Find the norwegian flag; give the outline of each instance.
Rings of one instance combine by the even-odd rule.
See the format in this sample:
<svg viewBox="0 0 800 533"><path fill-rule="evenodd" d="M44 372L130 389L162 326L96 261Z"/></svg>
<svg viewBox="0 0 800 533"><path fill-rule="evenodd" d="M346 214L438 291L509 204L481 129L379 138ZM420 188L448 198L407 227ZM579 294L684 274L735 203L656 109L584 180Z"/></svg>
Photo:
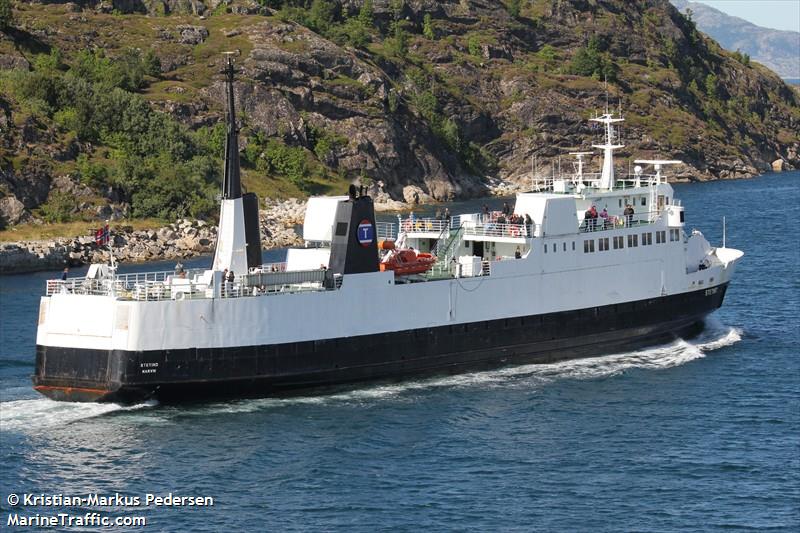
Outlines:
<svg viewBox="0 0 800 533"><path fill-rule="evenodd" d="M109 227L107 224L102 228L98 228L100 229L95 230L95 239L96 245L101 246L110 243L110 234Z"/></svg>

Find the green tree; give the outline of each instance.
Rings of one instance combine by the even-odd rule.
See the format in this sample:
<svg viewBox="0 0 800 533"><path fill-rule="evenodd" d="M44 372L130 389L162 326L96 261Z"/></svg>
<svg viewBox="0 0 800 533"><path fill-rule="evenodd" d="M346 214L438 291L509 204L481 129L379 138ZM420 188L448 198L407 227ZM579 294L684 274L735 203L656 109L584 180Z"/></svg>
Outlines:
<svg viewBox="0 0 800 533"><path fill-rule="evenodd" d="M394 22L392 25L392 37L387 38L385 41L385 46L389 52L398 57L403 58L407 54L408 48L408 37L407 33L404 29L401 22Z"/></svg>
<svg viewBox="0 0 800 533"><path fill-rule="evenodd" d="M537 52L537 56L547 61L554 61L557 57L556 49L550 45L546 44Z"/></svg>
<svg viewBox="0 0 800 533"><path fill-rule="evenodd" d="M334 19L336 6L330 0L313 0L313 1L308 13L308 24L316 31L323 34L327 32L333 23Z"/></svg>
<svg viewBox="0 0 800 533"><path fill-rule="evenodd" d="M430 13L425 13L423 20L423 36L430 40L435 40L435 33L433 27L432 19Z"/></svg>
<svg viewBox="0 0 800 533"><path fill-rule="evenodd" d="M332 28L329 32L331 38L340 44L348 44L357 48L362 48L366 46L370 39L369 32L359 18L349 18L343 25Z"/></svg>
<svg viewBox="0 0 800 533"><path fill-rule="evenodd" d="M66 222L72 218L72 213L75 206L75 199L69 193L58 191L51 191L46 202L39 207L40 213L42 217L46 222L53 223L59 223Z"/></svg>
<svg viewBox="0 0 800 533"><path fill-rule="evenodd" d="M265 156L269 164L269 168L276 174L286 177L301 189L305 187L305 180L308 174L305 151L300 147L291 147L286 145L281 141L277 139L270 139L266 148Z"/></svg>
<svg viewBox="0 0 800 533"><path fill-rule="evenodd" d="M43 54L37 55L34 61L34 69L40 71L54 71L62 69L64 67L62 59L62 55L60 49L52 47L49 54Z"/></svg>
<svg viewBox="0 0 800 533"><path fill-rule="evenodd" d="M710 73L706 76L704 84L706 94L710 100L717 100L719 95L718 94L718 79L716 75Z"/></svg>
<svg viewBox="0 0 800 533"><path fill-rule="evenodd" d="M107 184L110 174L106 166L92 162L85 154L80 154L76 161L76 167L80 176L81 182L92 187L98 188Z"/></svg>
<svg viewBox="0 0 800 533"><path fill-rule="evenodd" d="M359 11L358 18L359 22L366 28L371 28L374 24L374 16L373 5L372 0L365 0L361 7Z"/></svg>
<svg viewBox="0 0 800 533"><path fill-rule="evenodd" d="M576 52L567 68L568 73L583 76L591 76L597 79L603 79L613 82L617 79L619 68L607 52L601 52L607 47L604 41L595 37L591 37L587 46L581 48Z"/></svg>
<svg viewBox="0 0 800 533"><path fill-rule="evenodd" d="M160 76L161 72L161 64L160 60L156 54L150 48L145 54L142 58L142 66L145 74L151 76L156 77Z"/></svg>
<svg viewBox="0 0 800 533"><path fill-rule="evenodd" d="M521 0L510 0L508 7L508 11L511 16L515 18L520 17L521 4Z"/></svg>
<svg viewBox="0 0 800 533"><path fill-rule="evenodd" d="M0 31L6 31L12 28L14 23L13 10L12 12L11 0L0 0Z"/></svg>
<svg viewBox="0 0 800 533"><path fill-rule="evenodd" d="M481 57L482 53L482 44L480 39L477 35L473 35L468 38L468 50L470 55L478 57Z"/></svg>
<svg viewBox="0 0 800 533"><path fill-rule="evenodd" d="M402 13L405 7L405 0L390 0L390 8L392 12L394 20L397 21L402 17Z"/></svg>

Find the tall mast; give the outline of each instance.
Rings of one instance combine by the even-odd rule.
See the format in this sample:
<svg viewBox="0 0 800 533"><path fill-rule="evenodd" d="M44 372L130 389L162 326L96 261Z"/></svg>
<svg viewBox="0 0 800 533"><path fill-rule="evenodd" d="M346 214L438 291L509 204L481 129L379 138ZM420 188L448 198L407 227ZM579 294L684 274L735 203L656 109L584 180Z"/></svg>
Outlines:
<svg viewBox="0 0 800 533"><path fill-rule="evenodd" d="M248 271L248 263L244 206L241 188L238 146L238 130L236 124L233 83L235 78L232 58L228 55L224 72L226 79L227 107L226 119L227 129L222 197L220 208L220 218L214 259L212 268L216 271L229 270L240 276Z"/></svg>
<svg viewBox="0 0 800 533"><path fill-rule="evenodd" d="M223 199L235 199L241 197L240 163L239 159L238 138L238 129L236 125L234 98L234 71L232 58L228 55L226 67L224 72L226 76L227 110L226 118L227 126L227 133L225 145L225 154L223 188Z"/></svg>
<svg viewBox="0 0 800 533"><path fill-rule="evenodd" d="M597 145L592 146L604 150L603 165L599 189L603 190L612 190L615 182L613 160L613 150L624 147L624 145L618 144L613 144L614 132L612 124L624 121L622 118L613 118L613 114L607 113L600 117L589 119L592 121L604 124L606 129L605 134L605 144Z"/></svg>

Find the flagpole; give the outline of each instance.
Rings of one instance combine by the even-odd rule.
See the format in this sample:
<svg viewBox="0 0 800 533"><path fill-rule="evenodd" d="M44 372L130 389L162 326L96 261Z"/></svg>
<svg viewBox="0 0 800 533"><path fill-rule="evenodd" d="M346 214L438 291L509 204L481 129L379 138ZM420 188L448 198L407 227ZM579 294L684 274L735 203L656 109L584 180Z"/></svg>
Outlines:
<svg viewBox="0 0 800 533"><path fill-rule="evenodd" d="M107 241L110 257L111 268L115 270L116 268L116 263L113 254L113 249L109 221L106 219L104 231L104 235Z"/></svg>

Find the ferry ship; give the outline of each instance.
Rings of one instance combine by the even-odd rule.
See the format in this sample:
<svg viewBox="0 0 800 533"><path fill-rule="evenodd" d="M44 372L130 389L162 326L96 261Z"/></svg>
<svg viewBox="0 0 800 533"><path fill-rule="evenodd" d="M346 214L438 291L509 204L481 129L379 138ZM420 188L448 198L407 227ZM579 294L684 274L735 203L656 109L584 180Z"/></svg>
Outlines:
<svg viewBox="0 0 800 533"><path fill-rule="evenodd" d="M584 173L586 152L578 152L574 171L535 183L534 191L517 194L515 203L500 213L484 212L429 218L407 217L377 224L371 197L352 186L348 196L310 198L302 231L307 246L288 250L285 263L262 265L256 197L241 192L234 99L232 62L227 60L227 136L218 241L210 270L119 274L115 264L93 264L85 278L49 281L40 303L34 388L55 400L130 403L152 398L167 402L223 397L261 396L374 381L483 370L508 365L548 362L607 354L665 342L700 332L705 317L721 306L742 251L711 245L698 230L686 231L683 208L661 170L676 161L640 160L631 176L617 177L612 152L622 147L614 125L623 120L608 113L593 119L605 128L601 172Z"/></svg>

